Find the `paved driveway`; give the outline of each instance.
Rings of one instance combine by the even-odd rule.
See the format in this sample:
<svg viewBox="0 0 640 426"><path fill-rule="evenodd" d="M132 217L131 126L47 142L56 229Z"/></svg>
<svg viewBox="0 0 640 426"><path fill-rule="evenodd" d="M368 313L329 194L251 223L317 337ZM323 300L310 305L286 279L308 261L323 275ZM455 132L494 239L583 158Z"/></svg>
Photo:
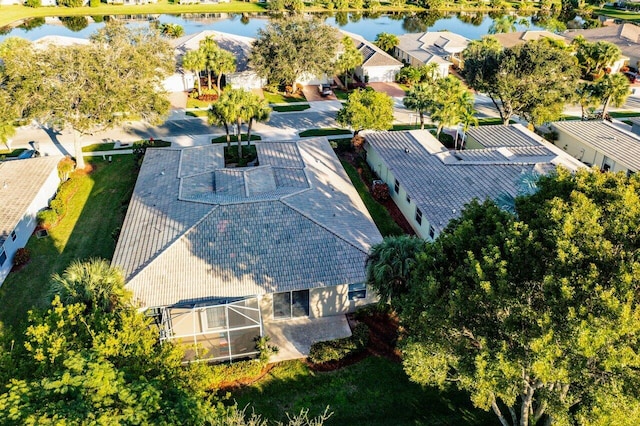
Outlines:
<svg viewBox="0 0 640 426"><path fill-rule="evenodd" d="M318 90L318 85L306 85L302 87L305 98L310 102L321 101L333 100L333 101L337 100L336 95L332 94L333 95L322 97Z"/></svg>
<svg viewBox="0 0 640 426"><path fill-rule="evenodd" d="M386 93L392 97L404 97L405 93L403 89L401 89L399 85L395 83L378 82L374 82L367 85L371 87L376 91Z"/></svg>

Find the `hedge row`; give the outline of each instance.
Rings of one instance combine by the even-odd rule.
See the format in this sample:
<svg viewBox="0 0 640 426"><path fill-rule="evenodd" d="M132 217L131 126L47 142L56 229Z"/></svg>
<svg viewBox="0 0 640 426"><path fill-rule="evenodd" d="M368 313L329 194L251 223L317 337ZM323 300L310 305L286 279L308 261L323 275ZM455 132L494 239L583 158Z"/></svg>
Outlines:
<svg viewBox="0 0 640 426"><path fill-rule="evenodd" d="M358 353L365 349L369 341L369 329L367 325L363 323L359 323L354 328L350 337L333 340L314 343L310 349L309 360L314 363L320 363L340 360L350 355Z"/></svg>

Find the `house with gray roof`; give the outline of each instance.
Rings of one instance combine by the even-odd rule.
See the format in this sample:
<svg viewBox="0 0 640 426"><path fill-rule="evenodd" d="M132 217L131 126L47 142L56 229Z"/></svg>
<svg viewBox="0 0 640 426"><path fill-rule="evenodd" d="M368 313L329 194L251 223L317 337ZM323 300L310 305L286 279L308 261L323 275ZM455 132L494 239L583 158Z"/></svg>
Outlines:
<svg viewBox="0 0 640 426"><path fill-rule="evenodd" d="M403 67L402 63L384 51L379 48L373 43L367 40L362 36L341 30L342 33L349 36L353 41L356 48L362 53L363 59L363 63L355 69L355 75L363 82L394 82L398 71Z"/></svg>
<svg viewBox="0 0 640 426"><path fill-rule="evenodd" d="M483 126L469 131L467 137L473 140L472 145L475 149L455 151L446 149L427 129L402 132L383 132L367 133L365 147L368 163L377 176L389 186L392 198L419 237L429 240L435 239L453 218L457 218L465 205L475 199L493 199L504 194L517 195L518 188L517 183L520 176L529 173L545 174L554 171L560 165L572 170L584 167L581 163L519 124L508 126Z"/></svg>
<svg viewBox="0 0 640 426"><path fill-rule="evenodd" d="M42 157L0 162L0 217L0 286L13 267L13 258L18 249L23 248L35 229L37 224L36 216L39 211L47 207L49 202L54 196L60 182L57 171L57 167L60 157Z"/></svg>
<svg viewBox="0 0 640 426"><path fill-rule="evenodd" d="M536 41L543 38L549 38L558 41L568 42L566 38L560 35L544 30L527 30L525 31L492 34L490 37L497 39L504 48L509 48L531 41Z"/></svg>
<svg viewBox="0 0 640 426"><path fill-rule="evenodd" d="M607 121L560 121L551 123L551 128L559 134L556 145L574 157L588 165L615 172L636 173L640 168L640 135L627 130L621 125L617 125Z"/></svg>
<svg viewBox="0 0 640 426"><path fill-rule="evenodd" d="M436 31L438 32L411 33L398 36L399 41L398 45L394 48L393 55L399 60L412 66L417 67L435 62L439 68L439 72L442 77L446 77L449 72L449 67L453 65L461 67L462 63L461 53L467 46L470 42L470 40L458 34L447 31Z"/></svg>
<svg viewBox="0 0 640 426"><path fill-rule="evenodd" d="M286 142L261 142L256 144L259 166L239 168L225 168L222 144L181 149L150 149L146 153L115 251L113 264L123 269L129 287L139 304L155 317L163 339L181 339L185 342L202 344L208 351L207 359L226 360L255 354L253 338L264 333L263 324L271 322L288 322L303 316L311 319L347 313L376 299L365 287L365 263L369 248L383 239L325 137ZM203 358L202 353L191 353L192 357Z"/></svg>

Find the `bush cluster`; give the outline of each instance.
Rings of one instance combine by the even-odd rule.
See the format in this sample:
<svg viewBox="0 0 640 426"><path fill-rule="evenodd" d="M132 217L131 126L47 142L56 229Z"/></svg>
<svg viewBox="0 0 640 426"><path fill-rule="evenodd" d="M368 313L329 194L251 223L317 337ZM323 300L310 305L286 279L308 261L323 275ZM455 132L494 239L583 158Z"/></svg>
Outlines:
<svg viewBox="0 0 640 426"><path fill-rule="evenodd" d="M372 195L376 201L384 201L388 200L390 196L389 192L389 188L387 184L383 182L378 182L374 181L371 190Z"/></svg>
<svg viewBox="0 0 640 426"><path fill-rule="evenodd" d="M70 179L61 183L54 199L50 201L49 208L41 211L37 215L37 220L38 226L45 229L49 229L56 225L60 219L66 214L67 205L69 200L78 189L78 184L75 178L83 174L74 172L70 175Z"/></svg>
<svg viewBox="0 0 640 426"><path fill-rule="evenodd" d="M309 360L314 363L321 363L331 361L335 361L343 359L348 356L361 352L365 349L369 341L369 329L367 325L363 323L359 323L352 331L352 336L335 340L319 342L313 344L310 349Z"/></svg>
<svg viewBox="0 0 640 426"><path fill-rule="evenodd" d="M13 261L14 266L22 266L26 264L30 261L30 256L31 254L29 250L25 248L21 248L16 251L16 252L14 256Z"/></svg>

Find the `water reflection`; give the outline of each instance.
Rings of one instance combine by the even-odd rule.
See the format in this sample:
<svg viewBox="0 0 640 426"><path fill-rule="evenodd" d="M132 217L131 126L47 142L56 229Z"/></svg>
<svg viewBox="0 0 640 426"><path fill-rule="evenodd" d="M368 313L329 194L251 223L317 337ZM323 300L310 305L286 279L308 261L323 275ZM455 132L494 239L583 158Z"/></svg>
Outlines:
<svg viewBox="0 0 640 426"><path fill-rule="evenodd" d="M203 30L213 30L251 37L255 37L259 29L264 28L270 16L266 14L189 13L178 15L156 15L150 14L95 17L86 16L59 18L31 18L0 29L0 41L9 36L17 36L33 40L49 35L80 37L86 38L103 26L105 21L112 19L124 21L131 25L146 25L150 22L161 24L176 24L183 27L185 35L194 34ZM367 39L374 40L377 34L384 32L398 34L417 32L450 30L471 39L477 39L488 33L488 29L496 18L503 15L461 12L457 14L445 14L439 11L382 13L373 11L367 11L360 13L330 12L316 15L323 17L327 24L361 35ZM526 18L530 29L541 29L537 22L548 23L548 19L541 22L531 18ZM527 26L521 26L516 30L524 30Z"/></svg>

